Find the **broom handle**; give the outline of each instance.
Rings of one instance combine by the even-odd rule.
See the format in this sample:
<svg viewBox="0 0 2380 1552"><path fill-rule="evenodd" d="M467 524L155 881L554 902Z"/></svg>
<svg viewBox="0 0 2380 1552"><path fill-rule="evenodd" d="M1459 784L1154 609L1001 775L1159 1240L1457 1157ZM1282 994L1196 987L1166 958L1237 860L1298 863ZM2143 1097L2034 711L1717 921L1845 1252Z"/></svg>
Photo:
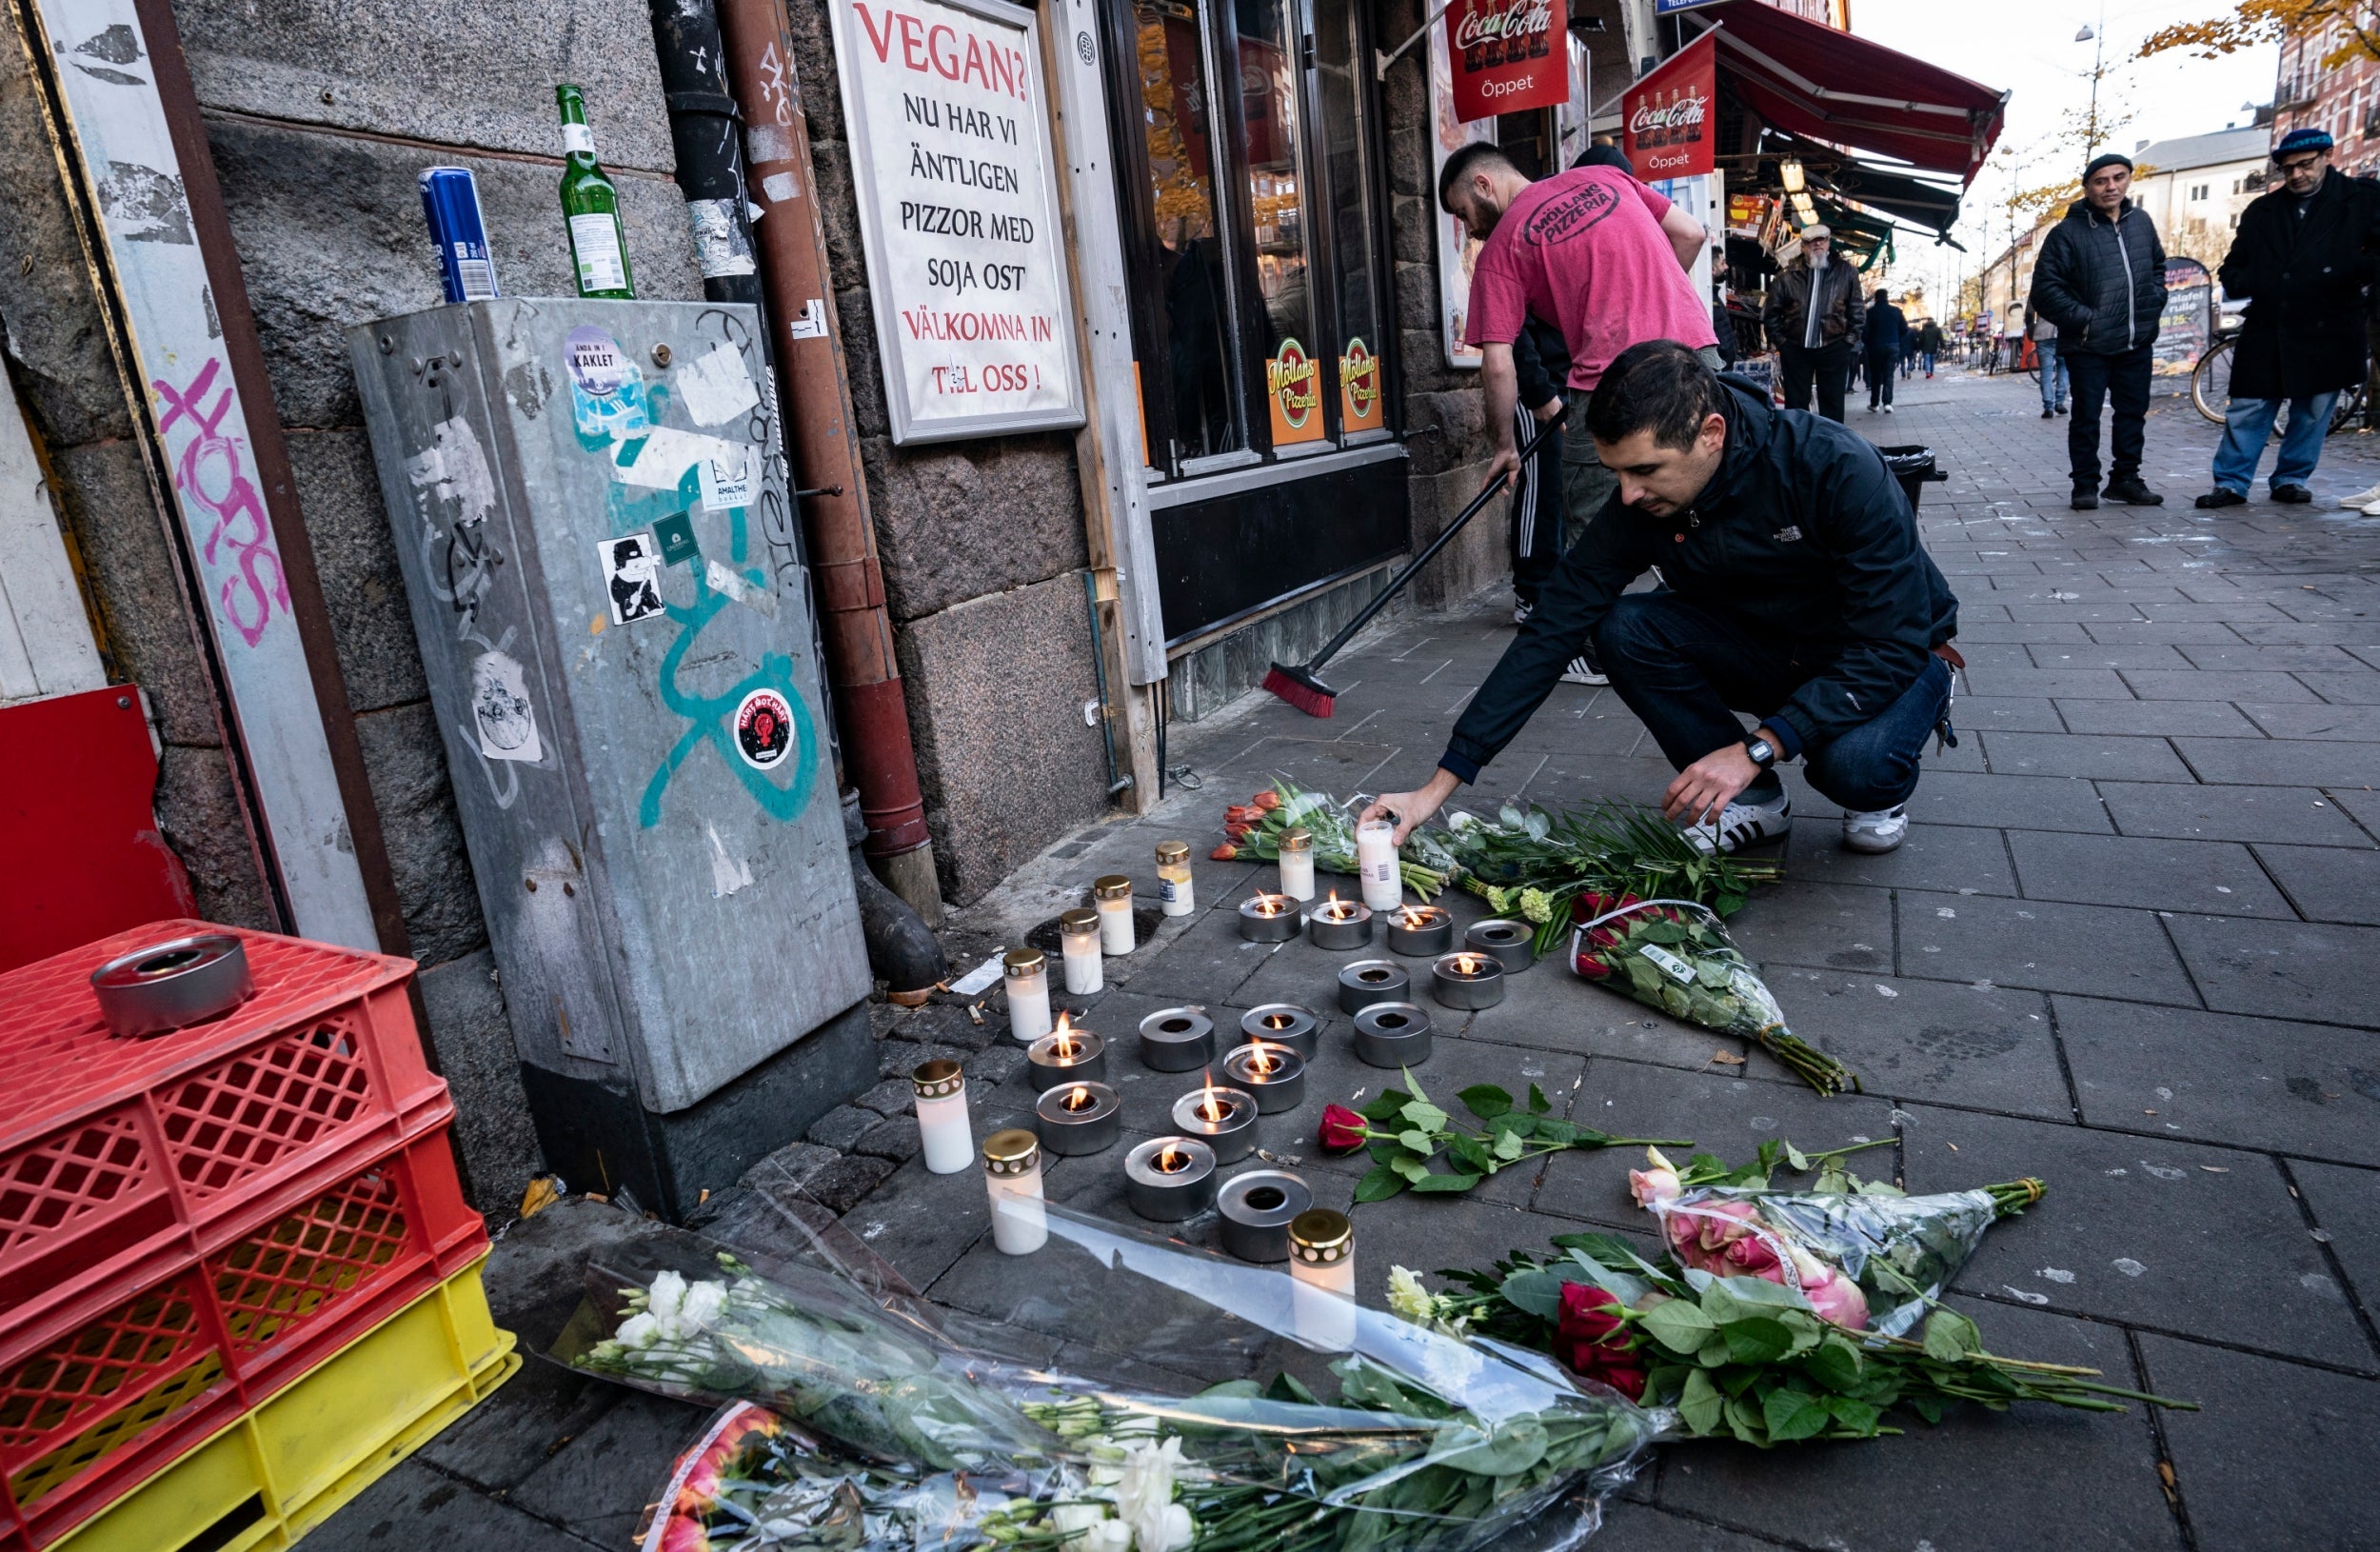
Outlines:
<svg viewBox="0 0 2380 1552"><path fill-rule="evenodd" d="M1502 478L1488 485L1407 567L1394 576L1382 590L1370 601L1303 667L1307 672L1318 671L1387 605L1413 576L1444 548L1504 485ZM1520 448L1519 462L1525 465L1546 440L1559 431L1568 416L1567 404Z"/></svg>

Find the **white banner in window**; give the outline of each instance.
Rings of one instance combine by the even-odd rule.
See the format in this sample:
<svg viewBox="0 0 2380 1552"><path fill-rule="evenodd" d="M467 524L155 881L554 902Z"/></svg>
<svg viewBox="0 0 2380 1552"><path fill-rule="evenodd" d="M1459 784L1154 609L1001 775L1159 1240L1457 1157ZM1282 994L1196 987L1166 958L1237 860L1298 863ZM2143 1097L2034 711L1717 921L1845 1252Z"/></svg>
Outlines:
<svg viewBox="0 0 2380 1552"><path fill-rule="evenodd" d="M842 95L854 157L853 174L894 441L902 444L1081 425L1083 412L1040 46L1033 13L1002 0L834 0L833 18Z"/></svg>
<svg viewBox="0 0 2380 1552"><path fill-rule="evenodd" d="M1434 24L1429 28L1428 58L1433 111L1433 176L1431 208L1437 224L1442 337L1447 364L1453 368L1478 368L1483 365L1483 352L1464 343L1471 277L1481 245L1470 237L1464 224L1445 211L1436 199L1436 181L1452 153L1473 141L1496 141L1496 120L1491 117L1465 124L1457 117L1444 29Z"/></svg>

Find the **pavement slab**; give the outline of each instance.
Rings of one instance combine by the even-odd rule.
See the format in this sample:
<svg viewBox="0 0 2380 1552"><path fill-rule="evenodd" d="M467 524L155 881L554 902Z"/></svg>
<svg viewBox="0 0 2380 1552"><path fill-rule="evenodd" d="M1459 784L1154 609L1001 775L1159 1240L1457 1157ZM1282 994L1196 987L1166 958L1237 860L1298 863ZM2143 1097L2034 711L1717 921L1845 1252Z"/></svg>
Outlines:
<svg viewBox="0 0 2380 1552"><path fill-rule="evenodd" d="M2380 1309L2380 1172L2316 1163L2291 1162L2289 1168L2319 1233L2337 1259L2367 1315Z"/></svg>
<svg viewBox="0 0 2380 1552"><path fill-rule="evenodd" d="M2287 918L2295 914L2248 846L2236 844L2142 837L2092 837L2015 831L2008 838L2026 897L2031 899L2140 907L2218 909L2231 913ZM2327 856L2355 856L2320 848L2291 848Z"/></svg>
<svg viewBox="0 0 2380 1552"><path fill-rule="evenodd" d="M2380 1010L2374 992L2373 966L2380 962L2380 929L2325 924L2253 921L2175 914L2170 922L2174 940L2209 1006L2229 1011L2350 1025L2370 1024Z"/></svg>
<svg viewBox="0 0 2380 1552"><path fill-rule="evenodd" d="M1763 968L1772 989L1790 1011L1794 1032L1841 1059L1860 1075L1868 1093L2062 1119L2073 1114L2045 996L2013 988L1855 974L1771 964Z"/></svg>
<svg viewBox="0 0 2380 1552"><path fill-rule="evenodd" d="M1903 971L1930 978L2126 997L2142 1001L2198 1005L2199 998L2155 915L2148 911L1977 896L1954 896L1897 890L1896 895Z"/></svg>
<svg viewBox="0 0 2380 1552"><path fill-rule="evenodd" d="M2262 845L2254 852L2299 913L2311 921L2380 925L2380 851L2354 851L2333 848Z"/></svg>
<svg viewBox="0 0 2380 1552"><path fill-rule="evenodd" d="M2186 786L2174 784L2136 784L2111 782L2099 784L2101 798L2121 833L2201 840L2223 840L2371 847L2371 840L2317 788L2291 786Z"/></svg>

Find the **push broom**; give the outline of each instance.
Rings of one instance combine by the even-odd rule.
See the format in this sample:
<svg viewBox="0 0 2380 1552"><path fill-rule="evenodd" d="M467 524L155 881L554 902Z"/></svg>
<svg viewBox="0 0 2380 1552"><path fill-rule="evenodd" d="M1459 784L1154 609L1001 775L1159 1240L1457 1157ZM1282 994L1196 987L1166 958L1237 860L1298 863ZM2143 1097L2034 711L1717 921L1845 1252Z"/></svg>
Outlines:
<svg viewBox="0 0 2380 1552"><path fill-rule="evenodd" d="M1486 486L1408 566L1400 571L1302 667L1272 663L1260 687L1313 717L1327 718L1333 716L1337 692L1319 679L1318 673L1407 583L1459 533L1503 486L1500 479ZM1569 413L1566 406L1537 430L1518 454L1523 467L1546 440L1558 432Z"/></svg>

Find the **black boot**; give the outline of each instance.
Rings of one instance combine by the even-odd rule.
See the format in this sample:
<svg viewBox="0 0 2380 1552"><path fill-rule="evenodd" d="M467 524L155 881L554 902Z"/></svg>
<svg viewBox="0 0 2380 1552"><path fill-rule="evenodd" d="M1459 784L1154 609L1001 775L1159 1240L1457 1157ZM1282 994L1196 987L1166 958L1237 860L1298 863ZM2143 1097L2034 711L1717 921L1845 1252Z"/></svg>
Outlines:
<svg viewBox="0 0 2380 1552"><path fill-rule="evenodd" d="M2163 496L2150 489L2135 472L2112 479L2105 488L2105 496L2109 501L2124 505L2159 506L2163 504Z"/></svg>
<svg viewBox="0 0 2380 1552"><path fill-rule="evenodd" d="M2099 507L2099 497L2096 487L2077 485L2073 488L2070 506L2074 510L2091 510Z"/></svg>

